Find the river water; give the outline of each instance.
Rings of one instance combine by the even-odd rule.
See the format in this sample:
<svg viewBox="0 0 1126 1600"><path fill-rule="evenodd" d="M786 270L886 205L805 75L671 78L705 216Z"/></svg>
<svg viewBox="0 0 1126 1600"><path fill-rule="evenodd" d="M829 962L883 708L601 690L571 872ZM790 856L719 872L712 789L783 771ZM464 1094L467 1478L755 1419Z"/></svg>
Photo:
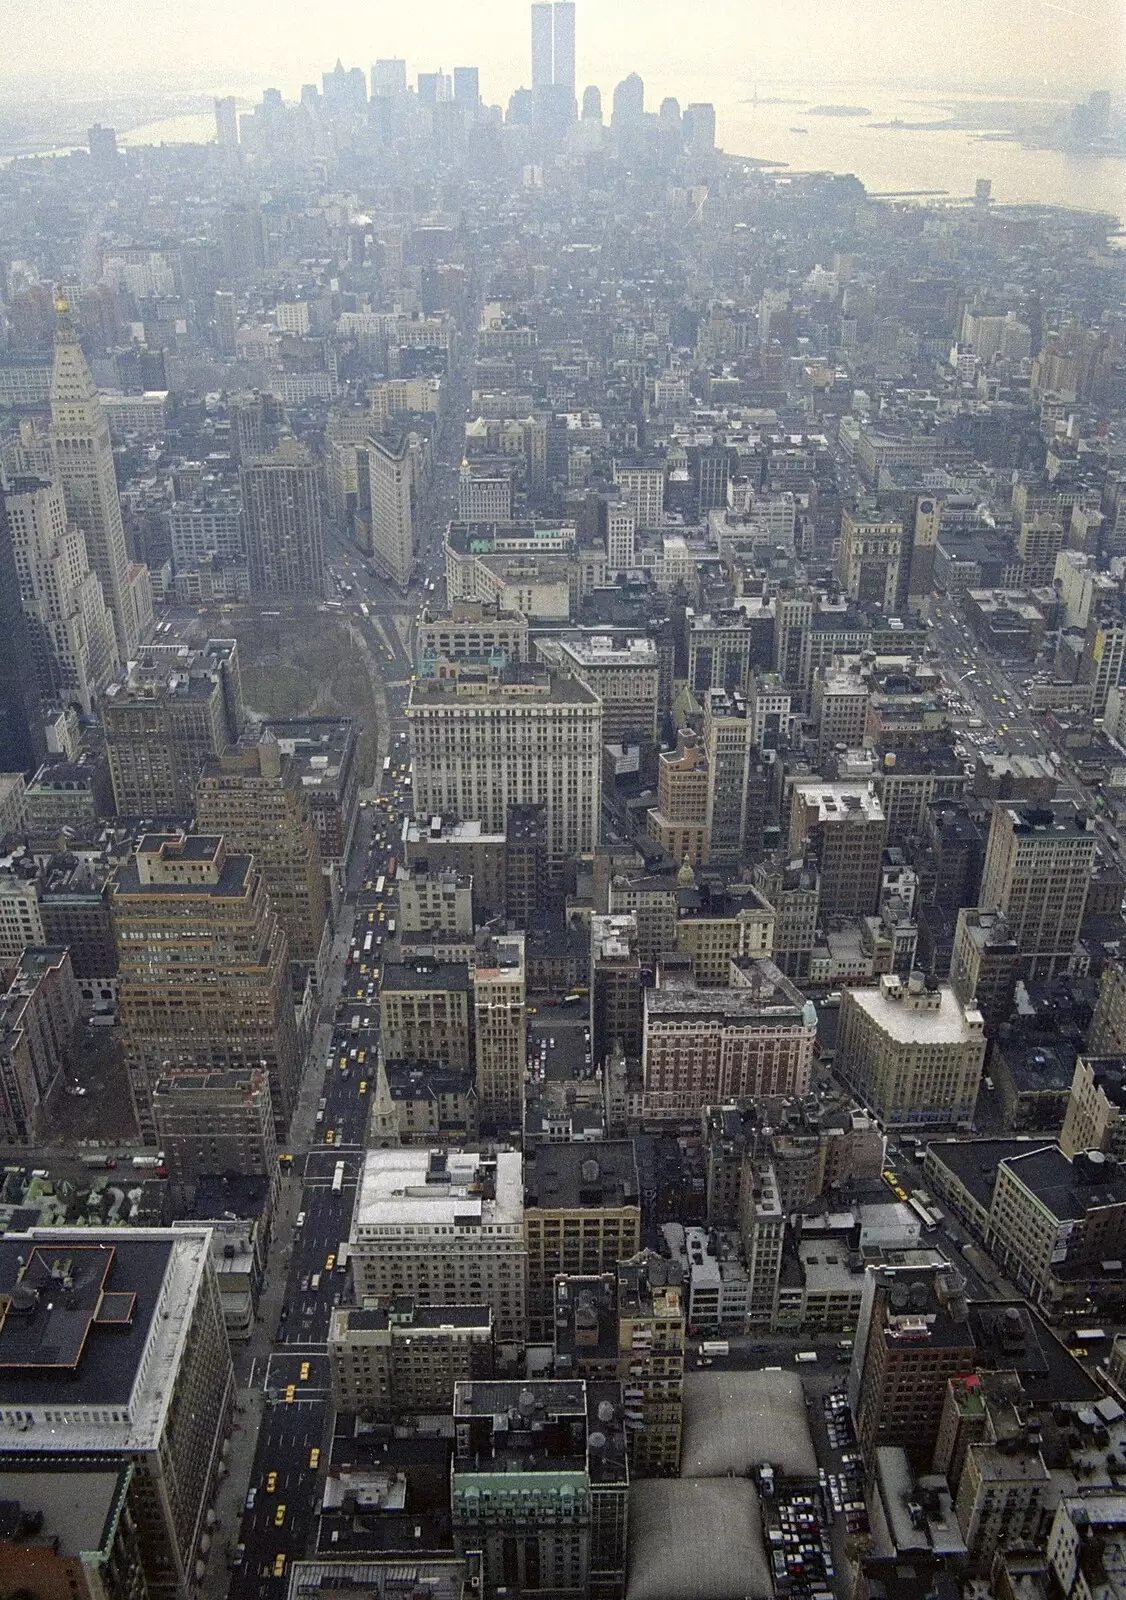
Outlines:
<svg viewBox="0 0 1126 1600"><path fill-rule="evenodd" d="M914 99L871 88L833 92L772 88L717 104L718 142L727 152L781 164L793 171L826 171L855 174L872 193L900 194L930 191L956 199L971 196L978 177L991 178L993 198L999 204L1045 204L1108 212L1126 219L1126 159L1026 148L1014 140L992 138L967 128L891 128L878 126L897 120L907 124L947 121L956 108L954 100ZM211 113L195 113L155 121L118 135L122 145L209 141L215 134ZM867 114L850 116L818 114L815 107L832 103L862 106Z"/></svg>

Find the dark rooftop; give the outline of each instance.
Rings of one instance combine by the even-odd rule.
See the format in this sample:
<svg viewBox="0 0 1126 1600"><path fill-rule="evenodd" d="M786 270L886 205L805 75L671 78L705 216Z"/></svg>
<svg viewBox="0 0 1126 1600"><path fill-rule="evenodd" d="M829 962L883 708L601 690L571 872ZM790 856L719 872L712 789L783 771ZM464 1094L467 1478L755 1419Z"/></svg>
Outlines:
<svg viewBox="0 0 1126 1600"><path fill-rule="evenodd" d="M112 1244L74 1239L35 1241L7 1234L0 1242L0 1405L42 1404L57 1393L73 1405L127 1405L173 1248L173 1240L128 1238L124 1235Z"/></svg>
<svg viewBox="0 0 1126 1600"><path fill-rule="evenodd" d="M385 963L381 983L381 992L419 990L446 991L468 991L469 985L468 967L460 963L445 963L420 959L408 965L401 963Z"/></svg>
<svg viewBox="0 0 1126 1600"><path fill-rule="evenodd" d="M544 1145L536 1148L525 1156L524 1207L548 1210L600 1209L639 1205L639 1187L635 1149L631 1140Z"/></svg>

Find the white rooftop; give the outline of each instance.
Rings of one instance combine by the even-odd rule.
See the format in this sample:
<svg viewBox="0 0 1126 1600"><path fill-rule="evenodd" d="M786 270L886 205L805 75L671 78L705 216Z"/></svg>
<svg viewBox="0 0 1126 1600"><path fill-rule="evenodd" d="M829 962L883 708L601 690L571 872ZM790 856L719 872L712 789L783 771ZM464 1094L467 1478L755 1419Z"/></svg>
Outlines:
<svg viewBox="0 0 1126 1600"><path fill-rule="evenodd" d="M496 1198L486 1198L478 1181L478 1169L486 1158L479 1153L456 1149L446 1153L446 1181L427 1181L432 1151L419 1147L366 1151L355 1203L351 1233L352 1242L374 1229L418 1229L425 1233L434 1228L483 1227L523 1230L523 1182L521 1154L514 1151L500 1151L496 1158Z"/></svg>

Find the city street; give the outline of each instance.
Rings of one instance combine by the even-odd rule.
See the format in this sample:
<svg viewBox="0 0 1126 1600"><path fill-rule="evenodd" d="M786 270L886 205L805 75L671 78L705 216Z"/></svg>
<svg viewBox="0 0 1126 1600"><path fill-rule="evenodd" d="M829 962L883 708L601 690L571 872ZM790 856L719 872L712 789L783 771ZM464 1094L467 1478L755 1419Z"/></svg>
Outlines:
<svg viewBox="0 0 1126 1600"><path fill-rule="evenodd" d="M372 1092L379 1039L378 975L388 946L396 899L387 866L402 859L401 836L411 807L405 707L413 668L413 625L430 581L441 580L443 529L456 512L456 466L459 456L438 463L420 538L417 575L406 596L397 594L353 547L330 540L329 564L354 587L346 607L384 686L388 724L380 732L380 761L370 790L364 790L351 855L344 869L345 897L317 1028L291 1136L292 1170L284 1185L260 1310L261 1332L235 1356L243 1417L223 1498L232 1531L224 1547L232 1564L230 1600L283 1594L289 1562L311 1550L331 1437L332 1405L326 1345L332 1309L351 1300L351 1278L339 1257L348 1238ZM226 1571L217 1559L207 1581L212 1600L226 1592ZM249 1459L255 1419L259 1419L253 1459ZM334 1181L338 1163L343 1167L339 1188ZM383 772L383 751L390 757L389 771Z"/></svg>

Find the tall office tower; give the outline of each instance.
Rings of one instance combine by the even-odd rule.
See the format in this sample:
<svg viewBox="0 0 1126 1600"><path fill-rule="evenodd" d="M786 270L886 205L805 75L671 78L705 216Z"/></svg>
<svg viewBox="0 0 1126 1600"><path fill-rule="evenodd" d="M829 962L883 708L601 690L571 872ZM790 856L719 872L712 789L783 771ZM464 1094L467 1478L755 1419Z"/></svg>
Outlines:
<svg viewBox="0 0 1126 1600"><path fill-rule="evenodd" d="M598 844L601 803L602 710L599 700L580 680L524 663L497 671L466 667L439 679L418 679L412 683L407 714L410 723L414 811L418 819L439 816L478 821L486 832L502 833L511 804L545 805L549 872L557 880L567 861Z"/></svg>
<svg viewBox="0 0 1126 1600"><path fill-rule="evenodd" d="M112 617L107 609L100 583L88 564L84 535L77 526L68 523L62 488L39 479L15 478L7 490L7 515L30 650L30 662L39 702L45 707L76 702L87 715L117 668L118 657Z"/></svg>
<svg viewBox="0 0 1126 1600"><path fill-rule="evenodd" d="M633 1140L537 1145L525 1154L523 1218L527 1252L527 1304L529 1339L551 1341L555 1276L564 1272L591 1274L615 1271L618 1263L635 1255L640 1247L640 1188Z"/></svg>
<svg viewBox="0 0 1126 1600"><path fill-rule="evenodd" d="M119 153L115 129L97 123L88 129L88 147L92 163L103 168L115 161Z"/></svg>
<svg viewBox="0 0 1126 1600"><path fill-rule="evenodd" d="M834 1068L888 1129L971 1128L986 1050L983 1017L974 1005L961 1003L952 988L915 969L906 982L897 974L884 974L877 988L843 990Z"/></svg>
<svg viewBox="0 0 1126 1600"><path fill-rule="evenodd" d="M264 877L272 905L288 937L290 959L316 964L321 955L327 921L327 899L319 838L311 816L308 799L293 757L283 756L275 736L267 729L254 747L243 747L208 760L196 788L196 824L199 831L222 835L230 852L251 855Z"/></svg>
<svg viewBox="0 0 1126 1600"><path fill-rule="evenodd" d="M148 569L130 562L121 512L110 433L90 368L86 361L65 300L58 301L51 389L52 428L57 478L63 490L69 520L77 524L85 536L88 561L100 580L105 600L113 616L120 659L132 659L151 628L153 609Z"/></svg>
<svg viewBox="0 0 1126 1600"><path fill-rule="evenodd" d="M602 105L600 89L594 85L589 85L584 90L582 101L582 120L602 124Z"/></svg>
<svg viewBox="0 0 1126 1600"><path fill-rule="evenodd" d="M686 1310L681 1267L647 1249L617 1266L617 1289L619 1374L626 1408L630 1471L637 1477L676 1476L679 1470L682 1421Z"/></svg>
<svg viewBox="0 0 1126 1600"><path fill-rule="evenodd" d="M708 764L707 817L709 862L736 861L743 852L748 834L750 780L755 743L754 726L747 702L741 693L712 688L704 694L704 747Z"/></svg>
<svg viewBox="0 0 1126 1600"><path fill-rule="evenodd" d="M614 481L626 505L633 511L637 529L655 529L660 526L664 507L665 471L662 465L635 466L615 461L613 471Z"/></svg>
<svg viewBox="0 0 1126 1600"><path fill-rule="evenodd" d="M178 645L149 646L140 662L132 663L127 677L103 698L102 717L117 815L128 818L189 818L193 811L197 778L207 759L224 753L237 741L244 716L236 640L210 640L201 648L184 654Z"/></svg>
<svg viewBox="0 0 1126 1600"><path fill-rule="evenodd" d="M207 1228L114 1227L7 1233L0 1242L0 1296L7 1313L0 1330L0 1412L10 1419L0 1449L0 1471L6 1484L38 1474L52 1479L51 1504L58 1513L81 1501L83 1517L74 1548L94 1561L105 1523L122 1494L142 1577L123 1573L127 1587L94 1587L97 1596L189 1600L200 1593L198 1570L212 1539L209 1515L219 1483L234 1400L234 1374ZM76 1594L73 1572L47 1588L37 1567L32 1592ZM5 1588L14 1580L13 1568L4 1560Z"/></svg>
<svg viewBox="0 0 1126 1600"><path fill-rule="evenodd" d="M221 355L232 356L236 355L238 322L236 297L232 291L216 290L212 297L212 328L215 351ZM232 451L238 459L240 442L238 437L236 416L232 405Z"/></svg>
<svg viewBox="0 0 1126 1600"><path fill-rule="evenodd" d="M622 1600L625 1590L629 1483L621 1385L618 1381L537 1380L460 1383L456 1386L453 1410L455 1450L450 1483L454 1547L459 1555L481 1552L480 1591L485 1600L497 1600L498 1595L550 1595L553 1600Z"/></svg>
<svg viewBox="0 0 1126 1600"><path fill-rule="evenodd" d="M647 834L676 862L687 860L694 866L705 864L709 857L709 839L707 823L710 776L706 749L691 732L682 729L675 752L661 752L658 761L658 805L647 812Z"/></svg>
<svg viewBox="0 0 1126 1600"><path fill-rule="evenodd" d="M643 1043L642 979L636 912L612 914L594 914L591 918L591 944L589 973L591 1058L597 1072L609 1052L640 1060Z"/></svg>
<svg viewBox="0 0 1126 1600"><path fill-rule="evenodd" d="M472 975L473 989L475 1069L479 1119L484 1128L523 1130L526 1051L525 991L525 942L523 933L491 936L475 951Z"/></svg>
<svg viewBox="0 0 1126 1600"><path fill-rule="evenodd" d="M174 1070L266 1066L276 1130L284 1139L293 1109L298 1069L298 1046L286 936L269 901L264 878L249 856L229 854L221 837L179 834L143 836L134 856L118 870L112 889L112 911L119 966L118 1017L134 1106L143 1140L156 1142L152 1098L154 1082Z"/></svg>
<svg viewBox="0 0 1126 1600"><path fill-rule="evenodd" d="M493 1157L470 1151L408 1147L365 1151L352 1217L349 1241L357 1302L408 1294L418 1306L478 1304L491 1307L498 1341L517 1344L526 1338L526 1252L523 1217L522 1158L519 1152L500 1150Z"/></svg>
<svg viewBox="0 0 1126 1600"><path fill-rule="evenodd" d="M618 83L613 93L612 125L615 129L628 128L640 123L644 114L644 82L638 74L632 72L627 78Z"/></svg>
<svg viewBox="0 0 1126 1600"><path fill-rule="evenodd" d="M370 493L372 556L378 568L403 590L409 585L414 557L416 511L411 458L405 439L393 441L373 437L367 448Z"/></svg>
<svg viewBox="0 0 1126 1600"><path fill-rule="evenodd" d="M454 101L470 112L476 111L480 106L479 71L478 67L455 67L453 74L453 85Z"/></svg>
<svg viewBox="0 0 1126 1600"><path fill-rule="evenodd" d="M539 919L545 908L549 880L546 817L546 807L542 805L514 805L507 808L504 853L505 913L510 925L527 930Z"/></svg>
<svg viewBox="0 0 1126 1600"><path fill-rule="evenodd" d="M838 580L850 598L889 614L895 611L898 597L903 546L903 526L900 521L886 518L877 513L867 515L846 510L842 515L838 568Z"/></svg>
<svg viewBox="0 0 1126 1600"><path fill-rule="evenodd" d="M37 766L45 753L43 733L39 724L37 686L31 669L31 654L27 619L22 605L21 585L9 532L5 489L0 481L0 634L6 642L0 654L0 770L25 772Z"/></svg>
<svg viewBox="0 0 1126 1600"><path fill-rule="evenodd" d="M58 1106L62 1081L74 1072L76 1029L83 1004L70 955L66 947L42 945L25 947L8 991L0 995L0 1137L9 1144L37 1144L51 1132L49 1102Z"/></svg>
<svg viewBox="0 0 1126 1600"><path fill-rule="evenodd" d="M636 518L633 508L623 501L611 504L607 508L607 566L612 573L629 572L636 564Z"/></svg>
<svg viewBox="0 0 1126 1600"><path fill-rule="evenodd" d="M531 8L532 92L548 88L553 84L553 8L549 0L535 0Z"/></svg>
<svg viewBox="0 0 1126 1600"><path fill-rule="evenodd" d="M1065 1156L1071 1161L1087 1152L1098 1151L1120 1163L1126 1158L1126 1072L1121 1054L1102 1056L1092 1053L1077 1056L1059 1144Z"/></svg>
<svg viewBox="0 0 1126 1600"><path fill-rule="evenodd" d="M239 135L236 102L234 95L214 99L214 111L216 131L216 140L221 149L229 150L236 149L239 144Z"/></svg>
<svg viewBox="0 0 1126 1600"><path fill-rule="evenodd" d="M376 60L371 69L371 98L385 98L406 93L407 84L406 61L400 58L387 58Z"/></svg>
<svg viewBox="0 0 1126 1600"><path fill-rule="evenodd" d="M1024 976L1042 977L1068 970L1074 956L1094 863L1096 840L1092 818L1067 803L1055 802L1020 807L995 803L987 845L980 897L981 906L998 910L1005 916L1011 938L1017 943Z"/></svg>
<svg viewBox="0 0 1126 1600"><path fill-rule="evenodd" d="M908 598L918 601L926 600L933 592L936 549L941 526L942 502L932 495L923 495L916 499L907 589Z"/></svg>
<svg viewBox="0 0 1126 1600"><path fill-rule="evenodd" d="M975 1346L961 1280L955 1272L869 1267L865 1275L849 1380L849 1399L859 1442L870 1470L874 1465L876 1448L889 1444L903 1447L920 1470L930 1468L938 1436L949 1378L975 1370Z"/></svg>
<svg viewBox="0 0 1126 1600"><path fill-rule="evenodd" d="M795 784L792 797L788 849L791 859L811 855L816 861L820 876L820 912L822 918L867 916L875 913L880 893L882 858L886 840L886 818L871 783L854 782L829 784L815 781Z"/></svg>
<svg viewBox="0 0 1126 1600"><path fill-rule="evenodd" d="M245 531L251 588L254 594L319 599L324 594L324 557L321 495L318 469L308 453L296 440L283 439L272 455L245 461L240 469Z"/></svg>
<svg viewBox="0 0 1126 1600"><path fill-rule="evenodd" d="M950 982L956 996L964 1006L973 1005L980 1012L990 1037L1011 1014L1016 984L1021 969L1019 948L1010 934L1006 920L1000 912L959 903L950 966Z"/></svg>
<svg viewBox="0 0 1126 1600"><path fill-rule="evenodd" d="M716 129L716 119L714 107L711 103L692 103L687 106L684 112L682 124L684 143L690 154L698 156L710 154L715 151Z"/></svg>
<svg viewBox="0 0 1126 1600"><path fill-rule="evenodd" d="M816 758L819 770L824 771L826 759L833 755L839 745L849 749L859 749L864 745L870 692L868 680L858 671L849 671L831 667L819 669L815 672L811 695L812 715L817 734Z"/></svg>
<svg viewBox="0 0 1126 1600"><path fill-rule="evenodd" d="M555 0L552 9L553 68L552 79L554 85L568 92L573 103L576 83L575 56L576 35L575 30L575 0Z"/></svg>

